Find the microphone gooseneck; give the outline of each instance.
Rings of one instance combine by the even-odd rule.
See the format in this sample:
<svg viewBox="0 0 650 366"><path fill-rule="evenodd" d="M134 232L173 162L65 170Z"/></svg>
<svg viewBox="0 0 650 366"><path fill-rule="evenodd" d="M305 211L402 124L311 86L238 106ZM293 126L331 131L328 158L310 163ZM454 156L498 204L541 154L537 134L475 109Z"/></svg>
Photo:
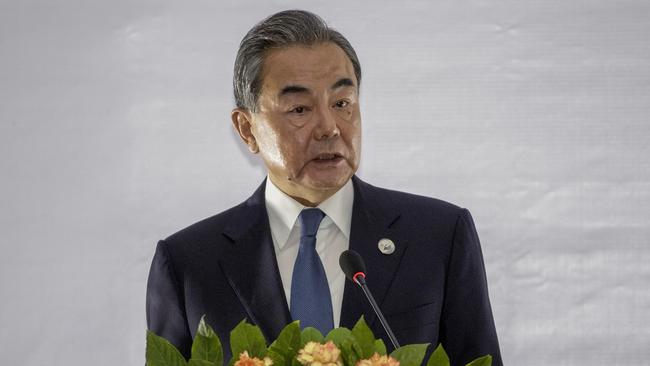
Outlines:
<svg viewBox="0 0 650 366"><path fill-rule="evenodd" d="M339 263L347 278L353 282L359 285L369 302L373 310L377 316L382 326L386 332L394 348L396 349L400 347L398 342L370 291L366 283L366 267L362 257L355 250L346 250L341 255L339 259Z"/></svg>

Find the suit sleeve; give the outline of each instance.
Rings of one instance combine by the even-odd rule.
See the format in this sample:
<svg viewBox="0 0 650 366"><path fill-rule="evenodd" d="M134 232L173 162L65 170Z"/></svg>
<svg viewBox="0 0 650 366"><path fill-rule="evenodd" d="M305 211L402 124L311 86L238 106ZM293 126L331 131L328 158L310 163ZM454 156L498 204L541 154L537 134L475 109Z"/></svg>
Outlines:
<svg viewBox="0 0 650 366"><path fill-rule="evenodd" d="M165 241L160 241L157 246L150 270L148 279L146 301L146 312L148 329L157 335L166 339L179 349L186 359L190 357L192 338L188 326L181 287L175 272Z"/></svg>
<svg viewBox="0 0 650 366"><path fill-rule="evenodd" d="M489 297L484 262L477 233L469 210L463 209L457 220L448 267L440 331L440 340L449 355L453 365L464 365L474 359L487 354L491 354L493 358L493 366L501 366L502 362Z"/></svg>

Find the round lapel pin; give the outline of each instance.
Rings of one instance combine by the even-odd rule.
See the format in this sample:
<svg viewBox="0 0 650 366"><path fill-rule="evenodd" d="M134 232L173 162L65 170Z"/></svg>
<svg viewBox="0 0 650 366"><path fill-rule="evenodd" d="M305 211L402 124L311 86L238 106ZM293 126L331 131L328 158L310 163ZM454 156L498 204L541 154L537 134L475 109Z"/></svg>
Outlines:
<svg viewBox="0 0 650 366"><path fill-rule="evenodd" d="M378 248L380 252L386 255L389 255L395 252L395 245L393 241L387 238L384 238L378 241Z"/></svg>

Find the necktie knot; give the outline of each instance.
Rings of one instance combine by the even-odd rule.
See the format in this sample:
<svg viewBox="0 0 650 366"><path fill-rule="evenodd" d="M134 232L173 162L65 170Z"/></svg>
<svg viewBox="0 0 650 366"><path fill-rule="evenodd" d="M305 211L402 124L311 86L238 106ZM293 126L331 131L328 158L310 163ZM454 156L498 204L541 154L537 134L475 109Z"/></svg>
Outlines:
<svg viewBox="0 0 650 366"><path fill-rule="evenodd" d="M325 215L320 209L316 208L311 208L302 210L299 216L301 223L301 236L316 236L319 226L321 222Z"/></svg>

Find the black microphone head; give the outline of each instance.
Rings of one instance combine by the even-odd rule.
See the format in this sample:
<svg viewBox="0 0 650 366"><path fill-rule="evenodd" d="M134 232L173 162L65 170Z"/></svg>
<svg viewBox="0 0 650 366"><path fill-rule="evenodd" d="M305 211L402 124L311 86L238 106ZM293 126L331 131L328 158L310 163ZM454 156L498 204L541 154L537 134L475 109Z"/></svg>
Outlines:
<svg viewBox="0 0 650 366"><path fill-rule="evenodd" d="M346 250L340 255L339 262L341 268L345 274L347 278L354 282L356 282L354 278L355 273L363 272L365 276L366 269L365 264L362 258L356 251L352 250Z"/></svg>

